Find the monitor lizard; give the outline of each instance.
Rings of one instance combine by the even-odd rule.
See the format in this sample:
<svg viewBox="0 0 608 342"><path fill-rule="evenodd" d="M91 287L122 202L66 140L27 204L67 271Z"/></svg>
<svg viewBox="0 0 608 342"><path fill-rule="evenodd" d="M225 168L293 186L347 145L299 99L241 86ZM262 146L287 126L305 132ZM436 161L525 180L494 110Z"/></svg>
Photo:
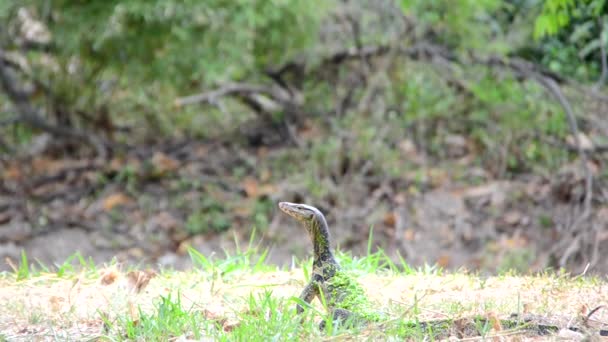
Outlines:
<svg viewBox="0 0 608 342"><path fill-rule="evenodd" d="M311 303L317 296L328 311L333 321L338 324L348 323L352 325L379 319L379 314L373 311L372 306L360 284L343 271L334 256L331 246L331 240L327 223L325 218L321 211L310 205L285 202L280 202L278 208L304 225L313 244L314 256L311 279L299 296L300 300L306 303ZM296 308L298 315L304 311L304 307L299 303ZM320 330L325 328L325 320L320 323Z"/></svg>

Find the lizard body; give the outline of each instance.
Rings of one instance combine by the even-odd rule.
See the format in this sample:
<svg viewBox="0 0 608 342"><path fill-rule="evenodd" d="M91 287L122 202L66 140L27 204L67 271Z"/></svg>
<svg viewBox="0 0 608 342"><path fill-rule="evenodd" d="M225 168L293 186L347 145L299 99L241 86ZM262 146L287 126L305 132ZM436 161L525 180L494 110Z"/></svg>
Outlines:
<svg viewBox="0 0 608 342"><path fill-rule="evenodd" d="M367 299L364 291L358 283L342 271L332 252L330 235L324 215L316 208L308 205L285 202L280 202L279 207L282 211L302 223L306 229L313 244L314 258L311 279L302 292L299 299L309 304L317 296L326 307L333 320L339 323L346 321L353 323L364 321L376 320L378 315L371 310L371 304ZM298 303L297 308L298 315L304 311L304 307ZM324 328L325 322L324 320L319 327Z"/></svg>

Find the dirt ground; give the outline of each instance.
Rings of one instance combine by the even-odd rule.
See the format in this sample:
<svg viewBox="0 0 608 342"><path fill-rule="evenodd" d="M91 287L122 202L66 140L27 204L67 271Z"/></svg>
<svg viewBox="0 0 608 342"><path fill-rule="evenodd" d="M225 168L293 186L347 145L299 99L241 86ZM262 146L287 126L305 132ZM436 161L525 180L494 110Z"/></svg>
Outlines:
<svg viewBox="0 0 608 342"><path fill-rule="evenodd" d="M326 213L335 244L342 250L358 255L380 248L396 261L401 257L414 266L436 263L447 269L464 268L492 273L512 268L524 272L563 267L574 273L608 273L608 259L598 257L608 253L608 207L593 206L591 218L577 228L572 224L579 214L583 177L569 166L559 170L551 179L530 175L516 179L491 179L484 170L471 168L467 172L478 181L473 184L455 180L450 164L428 169L421 187L405 170L403 177L378 180L362 179L344 179L332 185L334 192L316 203L306 186L252 172L234 177L230 170L240 167L264 167L273 157L273 150L243 151L227 146L188 141L154 147L105 162L82 159L63 159L41 156L6 164L0 189L0 256L4 259L19 260L21 250L25 250L30 259L51 265L63 262L76 251L98 263L108 262L113 256L124 262L182 269L190 267L191 263L186 251L189 245L205 254L223 256L225 251L246 248L251 241L255 246L269 249L269 262L290 266L294 256L301 259L310 255L311 245L301 227L280 213L276 205L279 201L305 202L317 206ZM0 270L10 270L9 264L1 263ZM367 244L373 226L372 243Z"/></svg>

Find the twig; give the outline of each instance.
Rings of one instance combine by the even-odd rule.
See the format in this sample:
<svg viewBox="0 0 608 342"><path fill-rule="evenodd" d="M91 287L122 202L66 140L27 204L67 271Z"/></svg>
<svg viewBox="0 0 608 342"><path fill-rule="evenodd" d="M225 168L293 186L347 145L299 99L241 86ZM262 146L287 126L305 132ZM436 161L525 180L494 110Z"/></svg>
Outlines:
<svg viewBox="0 0 608 342"><path fill-rule="evenodd" d="M216 90L211 91L189 96L178 98L174 101L176 106L182 106L205 102L213 103L219 98L228 95L239 94L265 93L270 95L271 91L268 87L255 85L242 83L230 83Z"/></svg>
<svg viewBox="0 0 608 342"><path fill-rule="evenodd" d="M607 307L604 305L599 305L593 309L587 314L586 319L589 320L591 316L597 312L597 311L601 309L605 309Z"/></svg>
<svg viewBox="0 0 608 342"><path fill-rule="evenodd" d="M588 160L587 151L582 147L577 122L572 108L569 102L562 93L561 90L554 80L540 75L536 75L536 79L556 98L564 110L566 114L571 133L573 134L579 156L581 157L581 165L585 174L585 185L586 191L584 201L584 211L573 224L574 227L579 224L589 216L591 209L591 203L593 195L593 176L588 164Z"/></svg>

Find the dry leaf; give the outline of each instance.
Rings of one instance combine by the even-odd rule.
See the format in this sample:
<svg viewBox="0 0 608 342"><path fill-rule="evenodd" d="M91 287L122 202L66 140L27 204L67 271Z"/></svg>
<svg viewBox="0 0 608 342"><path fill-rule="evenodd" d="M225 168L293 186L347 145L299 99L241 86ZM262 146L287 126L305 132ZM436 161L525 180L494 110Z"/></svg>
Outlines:
<svg viewBox="0 0 608 342"><path fill-rule="evenodd" d="M59 312L61 308L62 303L65 301L64 298L63 298L56 296L51 296L49 299L50 306L52 311L55 312Z"/></svg>
<svg viewBox="0 0 608 342"><path fill-rule="evenodd" d="M226 312L225 308L221 305L217 304L208 304L203 311L204 317L209 320L218 321L222 321L226 319Z"/></svg>
<svg viewBox="0 0 608 342"><path fill-rule="evenodd" d="M119 273L114 269L107 269L103 274L100 279L101 284L105 285L109 285L115 282L119 275Z"/></svg>
<svg viewBox="0 0 608 342"><path fill-rule="evenodd" d="M114 208L118 206L130 204L132 202L131 198L122 193L116 193L108 196L103 200L103 207L106 212L110 211Z"/></svg>
<svg viewBox="0 0 608 342"><path fill-rule="evenodd" d="M443 254L445 255L440 255L438 259L437 260L437 264L441 267L445 268L449 266L451 259L449 255L447 255Z"/></svg>
<svg viewBox="0 0 608 342"><path fill-rule="evenodd" d="M271 184L265 184L259 187L259 195L272 195L272 194L277 192L277 187Z"/></svg>
<svg viewBox="0 0 608 342"><path fill-rule="evenodd" d="M175 230L180 226L180 222L170 213L166 211L162 211L150 219L155 223L161 228L167 231L170 231Z"/></svg>
<svg viewBox="0 0 608 342"><path fill-rule="evenodd" d="M192 245L192 241L191 239L187 239L180 242L177 249L176 250L176 254L177 254L182 256L187 254L188 252L189 247L193 246Z"/></svg>
<svg viewBox="0 0 608 342"><path fill-rule="evenodd" d="M301 139L306 140L311 140L319 137L322 132L321 131L317 125L311 120L306 119L303 123L298 132L298 135Z"/></svg>
<svg viewBox="0 0 608 342"><path fill-rule="evenodd" d="M253 197L257 197L258 193L258 183L254 178L250 177L247 177L243 180L242 185L244 190L248 197L252 198Z"/></svg>
<svg viewBox="0 0 608 342"><path fill-rule="evenodd" d="M503 330L503 328L501 325L500 320L495 312L489 312L487 316L492 328L495 332L499 332Z"/></svg>
<svg viewBox="0 0 608 342"><path fill-rule="evenodd" d="M513 226L517 225L522 219L522 215L520 212L516 211L509 211L504 215L503 219L506 224Z"/></svg>
<svg viewBox="0 0 608 342"><path fill-rule="evenodd" d="M226 320L223 324L223 330L226 332L230 332L240 325L240 322L235 320Z"/></svg>
<svg viewBox="0 0 608 342"><path fill-rule="evenodd" d="M139 322L140 317L139 316L139 312L134 304L134 303L129 300L128 303L129 313L134 326L137 326Z"/></svg>
<svg viewBox="0 0 608 342"><path fill-rule="evenodd" d="M134 258L139 259L143 258L145 255L145 253L142 248L136 247L134 247L129 249L128 248L127 253L128 255Z"/></svg>
<svg viewBox="0 0 608 342"><path fill-rule="evenodd" d="M268 182L270 179L272 174L270 170L269 169L265 169L260 172L260 180L264 182Z"/></svg>
<svg viewBox="0 0 608 342"><path fill-rule="evenodd" d="M152 278L153 278L158 274L152 270L141 271L137 270L138 271L131 271L127 274L127 278L129 282L130 287L135 290L136 293L140 293L148 284Z"/></svg>
<svg viewBox="0 0 608 342"><path fill-rule="evenodd" d="M33 159L31 164L33 172L37 174L52 174L58 171L61 167L61 162L56 161L48 158L42 157L38 157Z"/></svg>
<svg viewBox="0 0 608 342"><path fill-rule="evenodd" d="M18 165L17 163L12 163L7 166L3 172L2 177L3 179L16 181L21 180L23 175L21 169Z"/></svg>
<svg viewBox="0 0 608 342"><path fill-rule="evenodd" d="M396 214L393 212L389 212L387 213L386 213L383 220L384 224L390 227L395 227L396 221Z"/></svg>
<svg viewBox="0 0 608 342"><path fill-rule="evenodd" d="M585 134L579 131L578 136L578 143L580 143L580 145L581 149L586 150L592 150L594 146L594 145L590 138ZM566 140L567 144L571 146L571 147L575 147L577 146L577 142L573 135L567 135Z"/></svg>
<svg viewBox="0 0 608 342"><path fill-rule="evenodd" d="M251 177L247 177L242 181L242 186L248 198L254 198L265 195L270 195L276 192L276 186L269 184L260 184L255 178Z"/></svg>
<svg viewBox="0 0 608 342"><path fill-rule="evenodd" d="M411 228L407 228L404 233L404 237L406 241L414 241L415 237L415 230Z"/></svg>
<svg viewBox="0 0 608 342"><path fill-rule="evenodd" d="M178 169L180 165L178 161L172 158L161 152L156 151L154 154L151 161L154 167L155 171L162 174L174 171Z"/></svg>

